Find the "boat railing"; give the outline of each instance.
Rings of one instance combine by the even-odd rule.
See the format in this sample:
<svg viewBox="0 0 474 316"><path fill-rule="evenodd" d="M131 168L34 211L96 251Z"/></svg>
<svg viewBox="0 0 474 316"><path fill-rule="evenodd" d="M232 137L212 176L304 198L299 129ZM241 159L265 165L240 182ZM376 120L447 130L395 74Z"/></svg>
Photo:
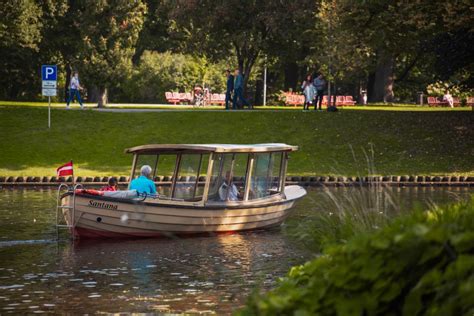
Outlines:
<svg viewBox="0 0 474 316"><path fill-rule="evenodd" d="M76 189L84 188L82 184L75 184L71 186L65 183L63 183L58 187L57 194L56 221L56 239L59 240L59 229L64 228L73 229L76 224L75 216L76 202ZM66 205L63 205L62 202L63 193L70 193L72 197L72 207L70 202ZM61 213L66 209L69 210L69 216L70 220L64 224L61 223L60 218L64 218ZM72 234L72 235L74 239L74 234Z"/></svg>
<svg viewBox="0 0 474 316"><path fill-rule="evenodd" d="M182 202L186 201L185 199L173 198L165 195L141 193L137 195L142 198L142 202L143 201L148 198L162 200L174 201L178 201Z"/></svg>

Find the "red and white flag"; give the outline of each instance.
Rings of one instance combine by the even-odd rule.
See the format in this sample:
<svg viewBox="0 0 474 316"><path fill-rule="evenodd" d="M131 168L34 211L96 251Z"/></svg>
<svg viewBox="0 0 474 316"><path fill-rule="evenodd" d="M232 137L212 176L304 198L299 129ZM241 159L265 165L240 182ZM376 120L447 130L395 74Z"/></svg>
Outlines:
<svg viewBox="0 0 474 316"><path fill-rule="evenodd" d="M58 177L62 176L73 175L73 162L71 161L63 165L58 168L57 169L57 175Z"/></svg>

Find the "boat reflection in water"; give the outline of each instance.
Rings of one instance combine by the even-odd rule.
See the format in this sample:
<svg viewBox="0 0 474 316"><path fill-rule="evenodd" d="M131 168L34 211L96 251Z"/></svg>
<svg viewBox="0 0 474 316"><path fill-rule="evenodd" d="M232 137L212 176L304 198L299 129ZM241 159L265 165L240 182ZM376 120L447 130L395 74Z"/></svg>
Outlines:
<svg viewBox="0 0 474 316"><path fill-rule="evenodd" d="M70 190L61 196L59 204L68 227L75 237L89 238L102 237L146 237L242 231L277 226L283 222L296 201L306 195L306 189L296 185L286 186L285 181L289 152L296 151L297 147L283 144L232 145L226 144L174 145L160 144L134 147L125 151L133 155L131 179L135 178L137 168L145 164L152 166L153 178L160 176L169 181L166 185L159 187L156 195L137 196L136 191L106 192L94 192L90 190Z"/></svg>
<svg viewBox="0 0 474 316"><path fill-rule="evenodd" d="M82 289L77 291L71 299L71 308L79 310L97 310L97 302L91 298L107 303L98 311L111 312L128 311L132 306L134 311L177 312L210 312L229 313L244 303L247 296L257 286L267 289L273 285L277 277L284 275L292 265L302 263L308 254L303 251L295 250L293 245L283 237L278 229L218 235L209 237L120 240L107 239L99 240L78 240L64 248L59 270L76 272L69 279L76 279Z"/></svg>

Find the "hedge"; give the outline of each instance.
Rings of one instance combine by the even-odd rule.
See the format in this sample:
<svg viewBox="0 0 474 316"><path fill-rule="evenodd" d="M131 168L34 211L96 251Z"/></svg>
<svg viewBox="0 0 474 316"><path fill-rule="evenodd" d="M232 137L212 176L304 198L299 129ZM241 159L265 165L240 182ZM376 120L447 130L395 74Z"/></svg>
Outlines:
<svg viewBox="0 0 474 316"><path fill-rule="evenodd" d="M347 244L330 247L319 257L301 266L292 268L287 277L281 280L277 288L264 295L255 293L251 296L245 308L235 314L240 315L436 315L474 315L474 195L471 200L452 205L423 212L417 211L409 215L402 216L378 231L359 235L352 238Z"/></svg>

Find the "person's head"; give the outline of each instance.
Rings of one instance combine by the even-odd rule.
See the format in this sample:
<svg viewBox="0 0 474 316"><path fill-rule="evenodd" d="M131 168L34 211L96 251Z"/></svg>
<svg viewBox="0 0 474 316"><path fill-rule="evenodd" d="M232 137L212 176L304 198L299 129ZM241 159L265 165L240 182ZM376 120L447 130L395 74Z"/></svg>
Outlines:
<svg viewBox="0 0 474 316"><path fill-rule="evenodd" d="M143 165L140 170L142 176L148 177L150 176L152 172L152 168L148 165Z"/></svg>
<svg viewBox="0 0 474 316"><path fill-rule="evenodd" d="M227 77L231 74L231 72L228 68L225 72Z"/></svg>
<svg viewBox="0 0 474 316"><path fill-rule="evenodd" d="M113 177L111 178L109 178L108 183L108 185L112 187L116 187L117 185L117 179Z"/></svg>
<svg viewBox="0 0 474 316"><path fill-rule="evenodd" d="M323 79L324 77L322 73L321 72L318 76L319 79Z"/></svg>
<svg viewBox="0 0 474 316"><path fill-rule="evenodd" d="M234 72L236 76L240 74L240 70L238 68L234 70L236 71Z"/></svg>
<svg viewBox="0 0 474 316"><path fill-rule="evenodd" d="M306 78L307 81L311 81L312 79L312 77L309 73Z"/></svg>
<svg viewBox="0 0 474 316"><path fill-rule="evenodd" d="M445 94L449 94L449 90L447 90L446 89Z"/></svg>
<svg viewBox="0 0 474 316"><path fill-rule="evenodd" d="M74 71L73 73L73 77L76 77L77 79L78 75L78 71Z"/></svg>

